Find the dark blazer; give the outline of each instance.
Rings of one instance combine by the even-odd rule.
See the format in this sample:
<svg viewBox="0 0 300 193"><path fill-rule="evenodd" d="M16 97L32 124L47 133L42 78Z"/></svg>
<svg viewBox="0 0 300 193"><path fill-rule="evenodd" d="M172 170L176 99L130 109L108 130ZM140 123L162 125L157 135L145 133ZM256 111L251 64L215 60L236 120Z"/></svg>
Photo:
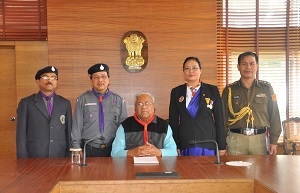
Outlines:
<svg viewBox="0 0 300 193"><path fill-rule="evenodd" d="M226 150L226 143L225 126L223 116L223 109L222 102L219 91L217 86L206 84L202 82L200 90L200 105L198 111L193 119L186 108L186 92L187 88L186 84L181 85L172 89L170 98L169 115L169 123L173 131L173 136L178 148L182 150L188 148L194 147L195 146L188 143L191 140L199 141L204 140L215 140L218 144L219 150ZM215 145L211 143L201 143L196 146L212 149L215 149ZM212 108L208 107L205 98L208 98L214 102Z"/></svg>
<svg viewBox="0 0 300 193"><path fill-rule="evenodd" d="M72 114L70 101L56 94L53 99L53 104L52 119L49 115L45 104L40 93L37 93L22 99L19 103L17 111L18 116L17 117L16 142L17 148L17 158L47 158L64 157L69 155L71 126L72 120Z"/></svg>

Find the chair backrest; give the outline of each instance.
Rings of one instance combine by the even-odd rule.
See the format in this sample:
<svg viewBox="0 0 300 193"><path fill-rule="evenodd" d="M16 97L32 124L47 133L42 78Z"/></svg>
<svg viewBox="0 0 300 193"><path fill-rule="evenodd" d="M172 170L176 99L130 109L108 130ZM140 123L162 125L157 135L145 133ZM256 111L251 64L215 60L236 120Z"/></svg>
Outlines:
<svg viewBox="0 0 300 193"><path fill-rule="evenodd" d="M296 149L296 150L300 150L300 118L298 117L292 117L294 118L290 118L282 122L283 131L284 137L284 146L285 154L288 154L293 151L293 143ZM295 152L295 149L294 150Z"/></svg>

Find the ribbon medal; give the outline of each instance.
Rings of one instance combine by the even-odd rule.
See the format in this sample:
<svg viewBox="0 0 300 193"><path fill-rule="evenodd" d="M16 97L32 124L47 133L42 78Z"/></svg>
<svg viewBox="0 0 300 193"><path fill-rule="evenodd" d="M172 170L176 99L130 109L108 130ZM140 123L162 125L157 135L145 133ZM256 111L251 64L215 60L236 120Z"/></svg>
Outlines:
<svg viewBox="0 0 300 193"><path fill-rule="evenodd" d="M206 104L207 104L207 108L212 109L213 107L213 101L209 98L205 98Z"/></svg>

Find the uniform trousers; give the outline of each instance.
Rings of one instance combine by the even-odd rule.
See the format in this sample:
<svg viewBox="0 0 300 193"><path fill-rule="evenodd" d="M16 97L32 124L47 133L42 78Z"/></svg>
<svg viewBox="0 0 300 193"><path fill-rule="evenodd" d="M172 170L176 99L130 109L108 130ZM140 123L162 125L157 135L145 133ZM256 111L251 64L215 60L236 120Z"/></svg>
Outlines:
<svg viewBox="0 0 300 193"><path fill-rule="evenodd" d="M226 140L228 147L228 155L267 155L266 137L265 133L254 135L249 136L242 134L234 133L229 131Z"/></svg>

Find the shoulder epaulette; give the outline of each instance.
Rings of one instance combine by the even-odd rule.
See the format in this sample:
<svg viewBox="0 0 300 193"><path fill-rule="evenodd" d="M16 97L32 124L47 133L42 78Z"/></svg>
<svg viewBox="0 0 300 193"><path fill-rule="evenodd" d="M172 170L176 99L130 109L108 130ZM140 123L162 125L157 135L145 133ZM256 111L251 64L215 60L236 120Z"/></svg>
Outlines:
<svg viewBox="0 0 300 193"><path fill-rule="evenodd" d="M240 83L238 82L240 81L236 81L227 85L228 86L232 86Z"/></svg>
<svg viewBox="0 0 300 193"><path fill-rule="evenodd" d="M89 90L88 90L84 92L77 97L78 98L79 98L84 95L90 92Z"/></svg>
<svg viewBox="0 0 300 193"><path fill-rule="evenodd" d="M114 92L110 91L110 94L116 95L118 97L122 98L120 95Z"/></svg>
<svg viewBox="0 0 300 193"><path fill-rule="evenodd" d="M264 84L269 86L272 85L268 82L263 80L259 80L258 79L259 83Z"/></svg>
<svg viewBox="0 0 300 193"><path fill-rule="evenodd" d="M260 84L265 87L272 88L271 84L269 82L261 80L258 80L259 84Z"/></svg>

